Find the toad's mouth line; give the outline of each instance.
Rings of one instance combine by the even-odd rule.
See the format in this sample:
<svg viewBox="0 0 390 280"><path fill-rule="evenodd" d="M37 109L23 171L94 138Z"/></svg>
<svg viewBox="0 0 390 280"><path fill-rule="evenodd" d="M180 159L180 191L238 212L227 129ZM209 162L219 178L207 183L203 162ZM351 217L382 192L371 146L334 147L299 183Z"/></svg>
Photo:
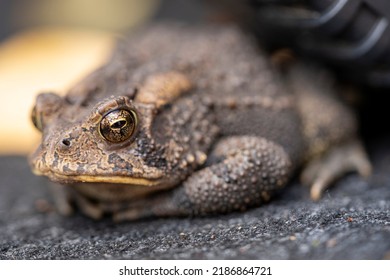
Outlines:
<svg viewBox="0 0 390 280"><path fill-rule="evenodd" d="M42 172L38 170L33 170L33 174L40 176L46 176L55 181L61 183L102 183L119 184L123 184L139 186L158 186L162 184L162 180L158 178L154 179L141 178L126 176L112 176L106 175L108 176L90 175L68 175L55 172L51 171L46 172Z"/></svg>

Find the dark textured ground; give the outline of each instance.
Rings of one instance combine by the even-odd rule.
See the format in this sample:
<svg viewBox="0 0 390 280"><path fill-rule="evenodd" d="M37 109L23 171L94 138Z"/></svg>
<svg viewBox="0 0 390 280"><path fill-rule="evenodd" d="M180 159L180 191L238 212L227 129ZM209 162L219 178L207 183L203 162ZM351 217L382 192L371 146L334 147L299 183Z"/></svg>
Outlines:
<svg viewBox="0 0 390 280"><path fill-rule="evenodd" d="M119 224L115 224L108 220L100 221L93 221L80 215L66 218L46 209L45 201L50 200L45 179L36 177L31 174L24 158L20 157L0 157L0 259L104 259L108 258L147 259L318 259L390 259L390 151L390 137L375 142L368 147L375 166L375 173L367 182L354 175L350 175L339 182L335 188L331 189L319 203L310 202L306 189L296 184L288 187L284 193L268 205L242 213L204 218L182 219L159 219Z"/></svg>

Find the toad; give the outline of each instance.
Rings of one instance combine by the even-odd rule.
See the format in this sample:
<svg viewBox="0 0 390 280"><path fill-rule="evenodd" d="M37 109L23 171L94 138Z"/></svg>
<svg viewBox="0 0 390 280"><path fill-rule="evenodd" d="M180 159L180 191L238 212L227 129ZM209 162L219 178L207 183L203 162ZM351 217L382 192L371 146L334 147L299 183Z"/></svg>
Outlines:
<svg viewBox="0 0 390 280"><path fill-rule="evenodd" d="M259 47L254 39L233 27L204 26L196 27L171 24L162 24L137 30L128 40L120 42L108 63L87 77L62 97L50 92L38 95L32 114L33 123L42 133L42 142L29 159L34 174L46 176L55 182L55 201L61 213L70 214L75 206L87 215L96 219L111 214L115 220L132 220L147 217L205 215L231 212L261 205L270 200L274 194L283 189L294 173L301 172L301 182L310 187L311 197L315 200L320 198L322 192L339 177L349 171L356 171L365 176L370 175L371 167L357 135L357 124L353 112L337 98L335 84L329 75L320 69L297 63L284 71L279 71Z"/></svg>

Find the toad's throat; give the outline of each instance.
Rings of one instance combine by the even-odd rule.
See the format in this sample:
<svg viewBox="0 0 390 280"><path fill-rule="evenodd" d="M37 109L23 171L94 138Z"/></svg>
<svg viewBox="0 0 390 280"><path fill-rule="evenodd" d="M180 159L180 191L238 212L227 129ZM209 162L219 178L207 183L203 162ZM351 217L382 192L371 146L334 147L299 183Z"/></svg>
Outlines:
<svg viewBox="0 0 390 280"><path fill-rule="evenodd" d="M163 184L163 180L158 178L154 179L140 178L127 176L91 175L68 175L55 172L51 171L47 172L42 172L36 169L32 171L35 175L42 176L47 176L52 180L61 183L103 183L118 184L122 184L138 186L159 186Z"/></svg>

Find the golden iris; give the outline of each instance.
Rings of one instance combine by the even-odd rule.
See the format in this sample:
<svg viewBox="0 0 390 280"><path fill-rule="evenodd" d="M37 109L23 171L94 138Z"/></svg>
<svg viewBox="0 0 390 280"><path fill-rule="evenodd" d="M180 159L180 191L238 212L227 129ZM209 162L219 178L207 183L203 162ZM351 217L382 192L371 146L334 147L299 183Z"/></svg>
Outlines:
<svg viewBox="0 0 390 280"><path fill-rule="evenodd" d="M31 112L31 118L34 125L41 133L43 129L43 127L42 119L40 115L41 114L38 114L36 106L34 106L33 110Z"/></svg>
<svg viewBox="0 0 390 280"><path fill-rule="evenodd" d="M115 143L119 143L124 141L130 138L133 134L135 130L137 123L137 118L135 112L122 109L118 109L110 112L104 116L100 123L99 131L103 138L110 142Z"/></svg>

